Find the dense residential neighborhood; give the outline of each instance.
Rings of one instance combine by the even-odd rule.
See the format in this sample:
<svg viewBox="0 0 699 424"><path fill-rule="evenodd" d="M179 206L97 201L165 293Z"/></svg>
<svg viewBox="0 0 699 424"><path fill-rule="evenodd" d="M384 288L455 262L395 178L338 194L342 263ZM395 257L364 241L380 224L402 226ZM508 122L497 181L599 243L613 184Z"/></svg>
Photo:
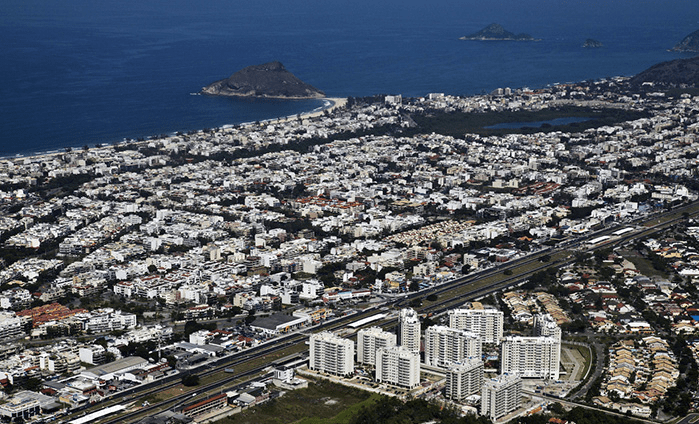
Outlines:
<svg viewBox="0 0 699 424"><path fill-rule="evenodd" d="M268 360L269 373L244 387L193 394L200 397L173 407L175 419L185 423L240 412L320 379L404 399L423 399L498 422L581 405L659 421L685 415L699 407L699 342L693 336L699 329L699 240L697 166L699 154L699 99L694 92L646 84L633 90L626 78L610 79L536 89L500 89L488 95L462 97L433 93L421 98L382 96L343 99L318 117L299 116L42 155L0 159L0 383L3 397L2 420L74 419L94 405L120 406L90 420L148 407L137 391L158 383L181 382L179 389L198 385L202 370L303 334L309 345L292 366ZM523 114L540 114L542 122L571 112L581 119L558 128L546 123L516 128L496 127ZM471 298L458 291L461 283L494 288ZM439 311L431 305L448 299L452 302Z"/></svg>

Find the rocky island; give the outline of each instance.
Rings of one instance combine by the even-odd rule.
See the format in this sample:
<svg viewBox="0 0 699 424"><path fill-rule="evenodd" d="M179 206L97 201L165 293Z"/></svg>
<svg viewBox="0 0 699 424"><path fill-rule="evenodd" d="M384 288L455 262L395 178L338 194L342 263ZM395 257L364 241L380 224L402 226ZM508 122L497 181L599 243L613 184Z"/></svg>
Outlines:
<svg viewBox="0 0 699 424"><path fill-rule="evenodd" d="M684 59L678 59L657 64L631 78L630 83L637 86L647 82L657 83L666 85L677 86L682 85L699 86L699 57Z"/></svg>
<svg viewBox="0 0 699 424"><path fill-rule="evenodd" d="M588 38L589 39L586 39L582 46L584 48L599 48L603 47L603 43L600 42L600 41Z"/></svg>
<svg viewBox="0 0 699 424"><path fill-rule="evenodd" d="M461 40L484 41L541 41L537 39L526 33L515 34L506 30L499 24L493 23L481 30L468 36L460 37Z"/></svg>
<svg viewBox="0 0 699 424"><path fill-rule="evenodd" d="M692 52L694 53L699 52L699 29L687 36L681 41L673 47L670 51L685 52Z"/></svg>
<svg viewBox="0 0 699 424"><path fill-rule="evenodd" d="M228 96L297 99L320 98L326 96L323 92L308 84L303 82L286 69L279 61L250 66L235 73L228 78L210 84L202 89L202 94Z"/></svg>

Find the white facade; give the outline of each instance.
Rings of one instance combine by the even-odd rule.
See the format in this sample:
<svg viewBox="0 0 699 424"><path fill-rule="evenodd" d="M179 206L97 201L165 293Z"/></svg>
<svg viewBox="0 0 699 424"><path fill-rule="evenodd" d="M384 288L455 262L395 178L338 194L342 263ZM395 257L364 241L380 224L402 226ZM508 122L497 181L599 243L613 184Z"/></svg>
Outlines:
<svg viewBox="0 0 699 424"><path fill-rule="evenodd" d="M302 286L302 290L299 297L302 299L312 300L317 298L319 295L319 293L322 294L324 287L322 283L315 280L311 280L307 282L303 282Z"/></svg>
<svg viewBox="0 0 699 424"><path fill-rule="evenodd" d="M309 368L312 370L339 375L351 375L354 371L354 344L351 340L340 337L328 332L321 332L310 336L310 345Z"/></svg>
<svg viewBox="0 0 699 424"><path fill-rule="evenodd" d="M503 336L504 313L495 309L456 309L448 311L449 317L449 325L451 328L468 331L479 335L484 343L499 343Z"/></svg>
<svg viewBox="0 0 699 424"><path fill-rule="evenodd" d="M533 336L543 336L554 337L560 344L561 338L561 330L557 323L550 314L535 314L533 321Z"/></svg>
<svg viewBox="0 0 699 424"><path fill-rule="evenodd" d="M456 363L451 365L448 369L446 377L445 396L450 399L460 401L471 395L480 392L484 382L484 363L480 360L470 360L463 363Z"/></svg>
<svg viewBox="0 0 699 424"><path fill-rule="evenodd" d="M418 314L412 308L405 308L400 311L398 330L398 345L405 347L411 351L419 354L420 350L421 332L421 326Z"/></svg>
<svg viewBox="0 0 699 424"><path fill-rule="evenodd" d="M94 365L98 365L104 362L105 358L106 351L104 347L99 345L92 345L85 347L79 347L79 357L81 362L83 362Z"/></svg>
<svg viewBox="0 0 699 424"><path fill-rule="evenodd" d="M14 312L10 311L0 311L0 339L15 338L24 335L24 324L22 318L16 316Z"/></svg>
<svg viewBox="0 0 699 424"><path fill-rule="evenodd" d="M282 366L275 369L274 374L276 379L285 382L289 382L294 379L295 373L295 369L292 367Z"/></svg>
<svg viewBox="0 0 699 424"><path fill-rule="evenodd" d="M482 355L482 342L477 334L451 328L444 326L430 326L425 333L425 364L435 366L446 367L455 362L462 362L466 359L476 359L480 360Z"/></svg>
<svg viewBox="0 0 699 424"><path fill-rule="evenodd" d="M546 378L555 380L559 380L560 350L560 342L552 337L530 337L512 336L504 339L501 348L501 373L507 373L520 375L521 377L542 378Z"/></svg>
<svg viewBox="0 0 699 424"><path fill-rule="evenodd" d="M394 347L381 348L376 351L376 381L383 382L407 388L413 388L420 384L420 360L419 353L413 352L402 346L392 346Z"/></svg>
<svg viewBox="0 0 699 424"><path fill-rule="evenodd" d="M83 327L85 331L91 331L94 333L99 333L117 330L132 329L136 327L137 322L136 315L131 313L127 313L117 310L116 311L110 308L101 309L95 310L85 315L80 315L79 318L84 318L83 323Z"/></svg>
<svg viewBox="0 0 699 424"><path fill-rule="evenodd" d="M380 348L396 346L396 335L385 331L378 327L371 327L371 328L359 330L357 334L357 362L359 363L375 365L376 351Z"/></svg>
<svg viewBox="0 0 699 424"><path fill-rule="evenodd" d="M518 376L508 375L500 375L498 378L487 380L482 388L481 407L480 414L488 417L493 421L500 419L521 406L521 399L522 381Z"/></svg>

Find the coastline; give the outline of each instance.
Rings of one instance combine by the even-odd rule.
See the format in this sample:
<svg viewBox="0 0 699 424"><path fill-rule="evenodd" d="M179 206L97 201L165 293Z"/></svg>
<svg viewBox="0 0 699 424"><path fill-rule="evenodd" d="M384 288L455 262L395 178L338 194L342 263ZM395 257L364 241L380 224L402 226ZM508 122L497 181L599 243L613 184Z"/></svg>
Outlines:
<svg viewBox="0 0 699 424"><path fill-rule="evenodd" d="M347 98L337 97L326 97L316 99L323 101L323 105L310 111L304 112L297 115L292 115L267 119L258 121L261 123L284 123L298 118L305 119L310 119L321 116L327 111L329 113L336 109L344 106L347 102ZM83 147L73 147L66 146L59 148L54 148L50 150L24 154L19 153L5 156L0 156L0 160L15 160L28 159L49 158L68 153L75 153L83 150ZM112 143L101 143L100 148L94 145L89 147L89 150L112 149L122 142L116 142ZM220 131L237 125L244 126L254 125L256 122L250 121L237 124L227 124L214 128L215 131ZM155 139L140 140L142 141L132 140L128 142L131 144L140 145L154 141ZM174 131L167 136L175 136ZM202 131L200 129L194 131Z"/></svg>
<svg viewBox="0 0 699 424"><path fill-rule="evenodd" d="M336 109L345 106L347 102L347 98L326 97L318 99L326 102L322 106L306 113L297 114L302 119L310 119L321 116L326 112L330 113ZM282 123L297 119L297 115L290 115L290 116L269 119L261 122L272 123Z"/></svg>

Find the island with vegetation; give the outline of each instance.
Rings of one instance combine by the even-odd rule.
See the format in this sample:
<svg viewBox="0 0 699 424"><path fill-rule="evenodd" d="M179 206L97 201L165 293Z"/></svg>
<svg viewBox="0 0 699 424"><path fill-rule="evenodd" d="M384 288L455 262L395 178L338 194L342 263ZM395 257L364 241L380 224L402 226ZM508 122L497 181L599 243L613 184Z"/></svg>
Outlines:
<svg viewBox="0 0 699 424"><path fill-rule="evenodd" d="M684 52L688 52L695 53L699 52L699 30L697 30L688 35L672 48L670 51Z"/></svg>
<svg viewBox="0 0 699 424"><path fill-rule="evenodd" d="M582 46L584 48L599 48L603 47L603 43L597 40L592 39L588 38L589 39L586 39Z"/></svg>
<svg viewBox="0 0 699 424"><path fill-rule="evenodd" d="M504 29L500 24L492 23L483 29L473 34L459 38L462 40L483 41L541 41L537 39L527 33L515 34Z"/></svg>
<svg viewBox="0 0 699 424"><path fill-rule="evenodd" d="M202 93L210 95L216 95L246 97L287 98L297 99L320 98L326 96L323 92L302 81L286 69L282 63L277 61L258 65L249 66L235 73L228 78L217 81L203 88Z"/></svg>

